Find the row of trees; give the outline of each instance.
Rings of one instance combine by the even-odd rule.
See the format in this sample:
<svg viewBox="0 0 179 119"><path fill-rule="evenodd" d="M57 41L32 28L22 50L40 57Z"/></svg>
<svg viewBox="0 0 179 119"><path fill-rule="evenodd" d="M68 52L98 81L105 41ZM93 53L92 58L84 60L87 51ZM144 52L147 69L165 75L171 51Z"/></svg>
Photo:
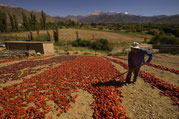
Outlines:
<svg viewBox="0 0 179 119"><path fill-rule="evenodd" d="M43 38L43 41L52 41L51 35L50 34L48 30L47 29L47 34L42 36L40 36L39 31L37 31L37 35L35 38L34 36L31 30L30 32L29 30L28 39L25 40L30 41L34 41L32 40L37 41L41 41ZM59 41L59 31L57 26L56 29L53 30L53 39L55 43L58 43Z"/></svg>
<svg viewBox="0 0 179 119"><path fill-rule="evenodd" d="M8 14L10 20L11 30L12 32L20 30L19 29L17 19L15 15Z"/></svg>
<svg viewBox="0 0 179 119"><path fill-rule="evenodd" d="M40 19L38 20L36 15L32 12L31 12L29 16L24 13L22 13L22 25L23 26L19 27L17 19L15 15L9 13L8 15L7 15L1 11L0 12L0 32L8 32L8 31L12 32L22 30L28 31L31 30L50 29L54 29L57 27L61 28L66 27L66 28L70 27L83 28L94 28L100 30L109 29L107 30L116 31L135 32L140 32L149 34L154 35L158 34L158 32L163 32L167 34L171 34L175 36L175 37L179 37L179 24L148 24L126 23L92 23L90 24L78 23L74 21L70 20L59 21L53 22L48 22L47 24L47 17L46 15L42 10ZM9 16L10 23L7 23L7 20Z"/></svg>
<svg viewBox="0 0 179 119"><path fill-rule="evenodd" d="M80 27L80 28L86 24L80 23L78 23L74 21L70 20L66 20L62 21L63 20L58 20L54 22L47 22L47 17L46 15L42 10L41 15L39 21L37 17L32 11L29 16L28 14L22 13L22 23L20 23L17 19L15 15L9 13L7 14L1 11L0 12L0 32L9 32L26 31L36 31L44 29L56 29L56 27L60 28L67 27L65 28L74 27Z"/></svg>
<svg viewBox="0 0 179 119"><path fill-rule="evenodd" d="M7 32L7 19L6 14L0 11L0 32Z"/></svg>
<svg viewBox="0 0 179 119"><path fill-rule="evenodd" d="M166 34L170 34L176 36L174 37L179 37L179 24L144 24L130 23L126 24L128 23L123 24L121 23L92 23L89 25L93 28L96 28L100 30L109 29L107 30L116 31L135 32L139 32L153 35L159 34L157 33L162 32Z"/></svg>
<svg viewBox="0 0 179 119"><path fill-rule="evenodd" d="M41 15L40 22L38 22L38 21L35 14L32 12L30 13L30 17L27 17L26 14L22 13L23 22L22 25L24 30L33 30L46 29L46 15L42 10Z"/></svg>
<svg viewBox="0 0 179 119"><path fill-rule="evenodd" d="M0 32L15 32L21 30L29 31L31 30L35 30L46 29L47 27L46 19L46 15L42 10L41 15L41 17L39 21L37 19L36 15L32 12L31 11L29 18L26 14L22 13L22 18L23 20L22 25L23 26L19 27L19 22L17 20L16 16L13 14L8 13L8 15L4 13L1 10L0 13ZM11 23L6 22L8 21L8 17L9 17L9 22Z"/></svg>

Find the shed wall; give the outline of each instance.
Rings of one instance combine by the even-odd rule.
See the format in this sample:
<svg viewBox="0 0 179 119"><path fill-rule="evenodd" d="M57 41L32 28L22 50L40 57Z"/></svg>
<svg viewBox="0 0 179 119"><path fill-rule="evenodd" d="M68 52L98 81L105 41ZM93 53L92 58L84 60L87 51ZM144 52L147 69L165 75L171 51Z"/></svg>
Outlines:
<svg viewBox="0 0 179 119"><path fill-rule="evenodd" d="M54 47L53 43L49 44L43 44L44 54L53 54L54 52Z"/></svg>
<svg viewBox="0 0 179 119"><path fill-rule="evenodd" d="M43 54L44 54L43 45L40 43L35 44L27 43L6 43L6 48L10 50L36 50L34 51L39 52Z"/></svg>

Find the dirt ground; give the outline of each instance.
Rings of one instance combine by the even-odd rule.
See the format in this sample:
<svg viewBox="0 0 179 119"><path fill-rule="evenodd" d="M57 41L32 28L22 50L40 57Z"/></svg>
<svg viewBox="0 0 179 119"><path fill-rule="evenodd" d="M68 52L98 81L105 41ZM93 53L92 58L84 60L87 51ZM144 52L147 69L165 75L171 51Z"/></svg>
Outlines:
<svg viewBox="0 0 179 119"><path fill-rule="evenodd" d="M173 105L173 101L169 97L165 96L160 96L159 94L160 90L156 88L152 89L150 84L146 83L139 77L136 84L131 84L127 86L125 86L119 87L120 90L125 96L123 103L124 108L127 112L127 115L132 119L178 119L179 115L178 106ZM64 113L59 117L55 116L56 112L55 111L47 116L49 117L53 114L53 118L56 119L56 118L61 119L91 119L94 117L92 116L94 111L92 110L90 105L94 100L92 95L86 91L82 90L77 91L78 96L75 103L71 103L71 108L65 113ZM179 69L179 57L178 55L160 54L155 54L153 58L151 63L157 64L168 67ZM144 70L168 82L168 83L173 84L179 86L179 75L166 71L164 71L154 68L147 66L143 66L141 70ZM47 65L36 67L34 68L37 68L42 67L43 69L36 74L30 75L25 78L29 78L32 76L42 72L49 69L60 65L61 64L54 64L53 67L50 67ZM116 63L112 63L121 73L126 71L124 68L117 64ZM11 85L19 82L8 82L10 83L3 86L10 85ZM127 56L122 57L127 59ZM119 60L125 62L127 63L127 61ZM8 64L4 64L3 64L4 66ZM16 63L17 62L13 62L11 63Z"/></svg>
<svg viewBox="0 0 179 119"><path fill-rule="evenodd" d="M143 79L139 78L138 79L136 84L129 84L131 85L121 87L120 89L125 96L123 103L124 108L127 112L128 116L133 119L177 119L179 115L178 107L173 105L173 101L169 98L171 97L161 96L159 94L160 90L156 88L154 89L151 88L151 85L144 82ZM124 68L117 64L113 63L113 64L120 72L124 72L126 71Z"/></svg>
<svg viewBox="0 0 179 119"><path fill-rule="evenodd" d="M76 103L71 103L71 108L66 112L68 113L63 113L60 117L60 119L93 119L92 116L94 112L91 108L90 103L91 105L94 100L92 95L86 91L80 89L78 93L77 91L78 97L76 99Z"/></svg>

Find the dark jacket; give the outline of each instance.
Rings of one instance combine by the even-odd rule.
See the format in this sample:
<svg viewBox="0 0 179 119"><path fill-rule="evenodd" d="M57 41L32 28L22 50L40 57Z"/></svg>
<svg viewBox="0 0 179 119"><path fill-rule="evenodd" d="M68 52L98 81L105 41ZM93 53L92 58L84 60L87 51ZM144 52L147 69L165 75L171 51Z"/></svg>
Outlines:
<svg viewBox="0 0 179 119"><path fill-rule="evenodd" d="M129 52L128 59L128 63L129 69L132 69L141 65L145 63L145 59L144 58L146 54L150 57L148 58L147 62L150 62L152 59L152 52L148 50L140 48L138 52L137 53L133 53L132 51Z"/></svg>

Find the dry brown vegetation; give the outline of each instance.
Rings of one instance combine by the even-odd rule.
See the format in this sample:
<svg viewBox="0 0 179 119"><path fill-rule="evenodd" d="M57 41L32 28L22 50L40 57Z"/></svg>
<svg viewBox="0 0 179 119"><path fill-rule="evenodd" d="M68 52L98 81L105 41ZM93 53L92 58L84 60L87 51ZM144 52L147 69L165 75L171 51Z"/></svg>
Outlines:
<svg viewBox="0 0 179 119"><path fill-rule="evenodd" d="M109 40L110 43L112 43L115 49L116 50L120 50L129 48L129 45L133 42L135 41L141 43L145 40L143 39L149 36L146 36L137 34L121 33L117 33L106 31L89 30L77 29L73 29L69 28L71 29L59 29L59 40L63 41L64 42L72 41L76 40L76 32L78 32L79 36L79 38L86 40L90 40L92 41L96 39L103 38ZM21 39L25 38L28 39L29 32L20 32L18 33L12 33L4 34L0 34L0 36L5 37L15 37L15 39L21 38ZM67 49L71 51L85 51L92 52L87 48L82 48L82 50L77 47L71 47ZM42 30L38 33L40 34L40 38L43 42L43 40L47 34L47 30ZM66 50L66 48L63 44L62 46L58 47L60 46L55 47L56 50ZM52 40L53 42L53 30L48 30L49 33ZM33 31L32 33L34 38L38 37L37 36L37 31Z"/></svg>
<svg viewBox="0 0 179 119"><path fill-rule="evenodd" d="M80 33L79 34L79 37L83 39L90 40L94 38L96 39L99 38L105 38L111 41L112 42L130 42L134 41L143 42L144 38L144 36L136 35L132 34L116 33L101 31L86 30L74 29L59 29L59 36L60 40L68 41L69 40L75 40L76 38L76 32ZM15 33L1 34L1 36L11 36L24 37L28 37L29 32L22 32L18 33ZM42 30L38 33L40 33L40 35L45 35L47 34L47 30ZM34 31L32 32L34 37L36 37L38 32ZM48 30L51 36L53 36L53 30Z"/></svg>

